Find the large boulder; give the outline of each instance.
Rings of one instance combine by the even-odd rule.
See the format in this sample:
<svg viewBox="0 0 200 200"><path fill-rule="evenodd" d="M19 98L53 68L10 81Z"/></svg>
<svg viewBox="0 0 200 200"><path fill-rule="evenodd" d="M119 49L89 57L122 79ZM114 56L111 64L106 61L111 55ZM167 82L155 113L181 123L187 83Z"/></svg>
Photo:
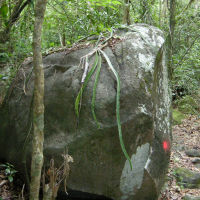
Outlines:
<svg viewBox="0 0 200 200"><path fill-rule="evenodd" d="M63 151L67 146L69 155L73 157L74 161L70 166L70 174L67 180L67 189L71 191L77 191L106 196L112 199L121 200L145 199L152 200L157 198L165 180L165 175L167 171L170 157L171 131L171 105L168 81L168 72L165 62L163 33L155 27L141 24L131 26L136 30L124 29L119 29L115 32L123 41L111 47L107 46L103 50L109 57L121 80L120 109L123 139L127 152L131 159L133 169L131 170L129 163L121 149L116 118L116 80L105 60L103 60L96 92L95 111L97 120L100 125L99 129L93 117L91 107L93 87L96 76L94 72L83 93L79 122L77 127L77 118L75 112L75 100L80 89L83 70L79 65L81 57L93 51L92 47L71 52L65 51L51 54L43 58L45 77L45 131L44 154L44 163L47 169L51 158L54 157L57 167L61 164L63 159L61 155ZM12 163L21 174L25 173L26 167L30 171L32 137L33 132L32 123L34 76L32 71L33 63L29 63L21 66L13 82L10 87L0 112L0 158ZM94 61L94 55L89 61L90 69Z"/></svg>

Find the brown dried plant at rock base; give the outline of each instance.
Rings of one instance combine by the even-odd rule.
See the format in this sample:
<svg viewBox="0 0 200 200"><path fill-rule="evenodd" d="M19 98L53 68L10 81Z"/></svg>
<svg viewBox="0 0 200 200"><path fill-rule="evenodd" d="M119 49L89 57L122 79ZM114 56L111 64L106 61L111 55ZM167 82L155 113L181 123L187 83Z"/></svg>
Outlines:
<svg viewBox="0 0 200 200"><path fill-rule="evenodd" d="M62 165L57 170L54 165L54 159L51 159L50 163L50 167L47 172L47 176L49 177L50 182L49 184L45 184L45 178L46 176L44 172L43 177L43 200L54 200L56 199L58 190L61 182L64 181L64 185L66 194L67 194L66 187L66 181L70 170L68 162L73 162L73 158L70 155L66 154L62 154L64 161Z"/></svg>

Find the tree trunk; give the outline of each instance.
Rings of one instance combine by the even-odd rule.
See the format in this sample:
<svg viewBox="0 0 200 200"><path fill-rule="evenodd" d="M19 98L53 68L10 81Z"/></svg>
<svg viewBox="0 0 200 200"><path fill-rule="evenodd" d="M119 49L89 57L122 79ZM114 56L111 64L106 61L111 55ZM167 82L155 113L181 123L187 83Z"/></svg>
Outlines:
<svg viewBox="0 0 200 200"><path fill-rule="evenodd" d="M129 0L124 0L124 5L125 3L124 7L125 5L124 9L123 24L131 25L129 24L131 24L130 21L130 5Z"/></svg>
<svg viewBox="0 0 200 200"><path fill-rule="evenodd" d="M159 0L159 29L161 26L161 15L162 13L161 12L162 8L162 4L161 0Z"/></svg>
<svg viewBox="0 0 200 200"><path fill-rule="evenodd" d="M176 0L170 0L170 13L169 28L169 30L170 28L169 33L166 39L166 48L167 48L166 50L167 62L169 78L172 79L173 70L172 57L173 49L174 35L174 31L176 22L175 17L175 8Z"/></svg>
<svg viewBox="0 0 200 200"><path fill-rule="evenodd" d="M63 47L66 46L65 37L64 27L63 29L62 27L62 31L61 33L60 28L58 24L58 32L61 46Z"/></svg>
<svg viewBox="0 0 200 200"><path fill-rule="evenodd" d="M39 191L41 179L41 171L43 163L43 152L44 130L44 104L43 100L44 94L44 74L42 61L41 44L41 37L42 27L44 16L44 15L46 8L47 0L37 0L37 2L35 6L35 18L33 38L33 59L35 79L34 92L34 116L33 120L34 130L33 139L32 152L31 173L30 196L30 200L38 200L39 198Z"/></svg>
<svg viewBox="0 0 200 200"><path fill-rule="evenodd" d="M63 29L62 39L62 43L63 47L66 46L66 42L64 30Z"/></svg>
<svg viewBox="0 0 200 200"><path fill-rule="evenodd" d="M151 18L150 14L151 16L150 10L150 6L149 8L148 1L146 0L142 0L141 2L140 0L141 9L142 7L141 14L140 19L141 19L143 23L150 24L151 26Z"/></svg>

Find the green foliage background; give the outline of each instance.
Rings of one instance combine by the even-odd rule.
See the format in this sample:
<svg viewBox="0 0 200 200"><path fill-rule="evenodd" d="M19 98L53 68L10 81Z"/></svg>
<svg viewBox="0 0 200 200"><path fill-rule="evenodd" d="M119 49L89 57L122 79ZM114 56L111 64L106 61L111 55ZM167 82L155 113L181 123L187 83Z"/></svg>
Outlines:
<svg viewBox="0 0 200 200"><path fill-rule="evenodd" d="M93 34L98 34L101 32L110 31L112 27L116 27L116 24L122 24L124 11L125 0L69 0L65 1L61 0L49 0L48 3L43 26L42 45L42 49L43 53L60 48L62 39L64 46L69 47L75 42L81 38ZM176 25L175 23L174 41L172 45L172 56L173 77L171 83L172 90L176 85L182 85L188 88L191 93L198 93L200 84L200 54L200 41L199 37L200 19L200 3L196 1L185 0L179 1L176 0L175 15ZM5 66L9 67L10 71L6 76L11 77L15 70L26 57L32 56L32 44L34 17L34 12L35 0L31 0L21 13L18 19L10 29L9 36L10 40L3 44L0 42L0 60L1 66ZM170 14L169 5L170 1L164 0L129 0L131 23L146 23L162 29L166 38L169 33L169 24ZM0 4L0 34L5 28L9 28L8 21L13 12L16 5L16 0L2 0ZM5 77L2 73L0 77Z"/></svg>

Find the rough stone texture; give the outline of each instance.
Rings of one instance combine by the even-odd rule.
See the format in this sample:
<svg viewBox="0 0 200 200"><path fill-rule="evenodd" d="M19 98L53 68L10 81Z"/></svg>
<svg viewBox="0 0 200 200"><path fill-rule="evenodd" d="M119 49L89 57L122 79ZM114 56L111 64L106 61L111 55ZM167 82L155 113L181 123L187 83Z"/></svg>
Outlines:
<svg viewBox="0 0 200 200"><path fill-rule="evenodd" d="M137 30L147 39L145 41L138 32L131 32L125 29L118 29L117 34L125 38L124 42L115 45L114 52L108 46L104 49L121 78L121 94L120 98L121 108L121 120L124 144L134 166L132 171L120 147L116 117L116 81L107 63L103 62L97 88L95 108L96 116L101 128L98 128L92 116L91 107L92 94L95 74L91 78L83 94L82 103L78 128L76 128L77 122L74 106L76 97L80 89L80 82L83 70L79 65L80 57L90 52L92 48L75 51L68 54L64 52L51 54L43 59L45 75L45 140L44 145L45 165L48 169L49 162L53 155L57 165L63 163L61 154L66 146L70 155L74 158L74 163L70 164L71 168L70 174L67 180L67 186L69 190L73 190L101 195L117 200L147 199L156 200L164 182L169 162L171 138L171 105L168 82L168 75L165 63L164 49L163 45L164 41L162 32L154 27L142 24L132 26ZM18 171L24 174L25 170L25 160L30 171L32 129L32 107L34 76L32 72L26 87L26 95L23 91L24 81L24 73L28 76L32 67L32 63L21 67L8 92L0 112L0 158L12 163ZM94 56L90 61L90 68L94 61ZM151 46L154 45L158 51Z"/></svg>
<svg viewBox="0 0 200 200"><path fill-rule="evenodd" d="M195 159L190 162L194 163L200 163L200 159Z"/></svg>
<svg viewBox="0 0 200 200"><path fill-rule="evenodd" d="M200 168L200 159L195 159L191 161L195 166L195 167Z"/></svg>
<svg viewBox="0 0 200 200"><path fill-rule="evenodd" d="M192 189L196 188L200 188L200 173L197 173L189 170L185 168L180 167L175 170L175 176L177 180L178 183L185 188L189 188Z"/></svg>
<svg viewBox="0 0 200 200"><path fill-rule="evenodd" d="M186 151L185 150L186 155L190 157L200 157L200 150L191 149Z"/></svg>
<svg viewBox="0 0 200 200"><path fill-rule="evenodd" d="M182 198L185 200L200 200L200 197L199 196L187 195Z"/></svg>

